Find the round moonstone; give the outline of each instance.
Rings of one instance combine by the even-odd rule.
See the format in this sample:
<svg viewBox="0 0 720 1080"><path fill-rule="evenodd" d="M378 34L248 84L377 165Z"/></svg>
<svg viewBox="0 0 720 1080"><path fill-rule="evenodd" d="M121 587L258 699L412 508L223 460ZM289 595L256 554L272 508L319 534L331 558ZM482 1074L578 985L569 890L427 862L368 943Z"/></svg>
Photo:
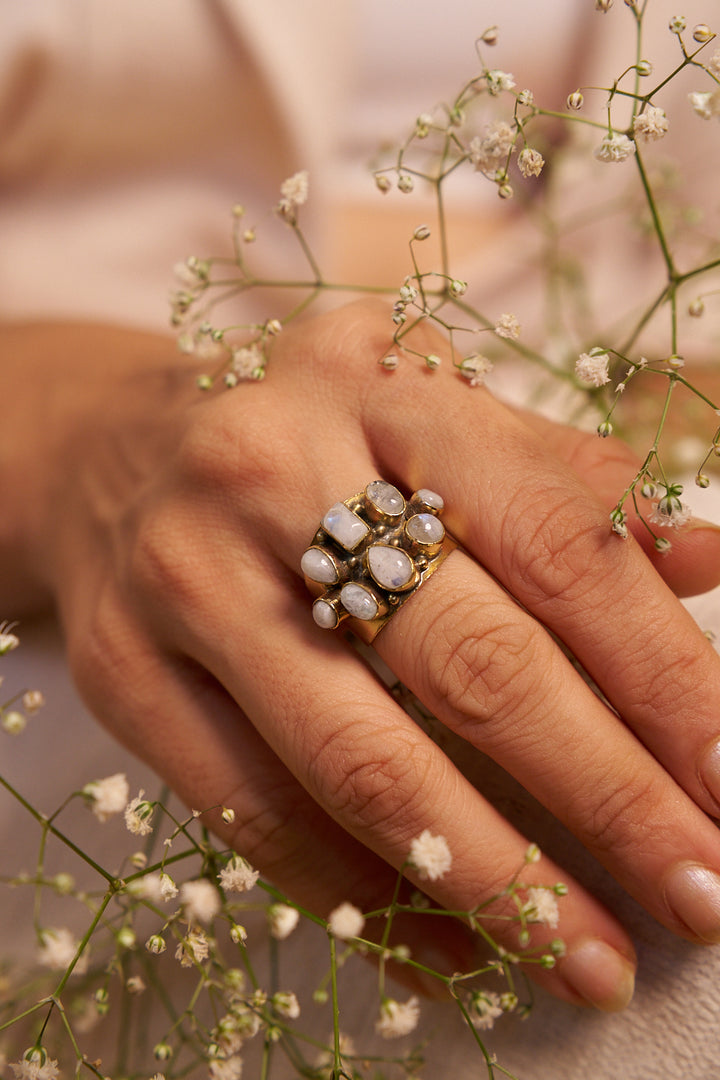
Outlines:
<svg viewBox="0 0 720 1080"><path fill-rule="evenodd" d="M304 575L311 580L323 584L332 584L338 581L338 575L336 567L328 555L318 547L311 547L304 552L301 561L301 568Z"/></svg>
<svg viewBox="0 0 720 1080"><path fill-rule="evenodd" d="M343 586L341 593L341 601L344 607L350 615L363 620L371 620L378 614L378 605L374 596L363 586L352 582Z"/></svg>
<svg viewBox="0 0 720 1080"><path fill-rule="evenodd" d="M442 523L435 515L428 513L423 513L412 516L408 521L406 527L407 534L416 542L427 545L439 543L443 539L445 531Z"/></svg>
<svg viewBox="0 0 720 1080"><path fill-rule="evenodd" d="M314 602L312 609L313 619L318 626L325 629L334 629L337 625L339 620L337 613L331 604L324 600L319 599Z"/></svg>
<svg viewBox="0 0 720 1080"><path fill-rule="evenodd" d="M400 549L386 545L376 544L367 549L368 567L373 578L382 587L390 590L403 588L409 584L414 575L414 566L408 555Z"/></svg>
<svg viewBox="0 0 720 1080"><path fill-rule="evenodd" d="M417 497L427 506L439 512L443 510L444 506L444 499L438 494L429 489L423 488L416 492Z"/></svg>
<svg viewBox="0 0 720 1080"><path fill-rule="evenodd" d="M377 509L388 516L397 517L404 512L405 504L404 498L397 488L385 481L378 480L370 483L366 489L366 495Z"/></svg>
<svg viewBox="0 0 720 1080"><path fill-rule="evenodd" d="M337 503L327 511L321 526L346 550L351 551L358 546L369 532L369 526L352 511L342 503Z"/></svg>

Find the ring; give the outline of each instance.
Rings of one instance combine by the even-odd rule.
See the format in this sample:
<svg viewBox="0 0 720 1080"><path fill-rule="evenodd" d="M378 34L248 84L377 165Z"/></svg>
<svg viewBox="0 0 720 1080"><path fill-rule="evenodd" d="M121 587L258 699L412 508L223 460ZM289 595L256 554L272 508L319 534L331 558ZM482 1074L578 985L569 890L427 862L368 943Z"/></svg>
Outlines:
<svg viewBox="0 0 720 1080"><path fill-rule="evenodd" d="M444 505L442 497L429 489L419 489L407 501L395 486L383 480L374 480L363 491L332 506L324 516L311 544L302 555L301 568L308 588L315 597L312 610L314 621L320 628L333 630L346 620L357 636L367 643L371 643L393 615L459 544L446 530L440 518Z"/></svg>

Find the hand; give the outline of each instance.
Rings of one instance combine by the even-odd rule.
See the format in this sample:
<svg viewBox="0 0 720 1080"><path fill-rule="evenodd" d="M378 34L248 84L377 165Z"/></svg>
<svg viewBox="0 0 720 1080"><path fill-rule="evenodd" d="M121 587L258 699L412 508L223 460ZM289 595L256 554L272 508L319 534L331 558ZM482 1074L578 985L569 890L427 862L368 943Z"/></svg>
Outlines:
<svg viewBox="0 0 720 1080"><path fill-rule="evenodd" d="M412 839L427 828L446 837L454 856L452 871L436 884L414 880L439 903L468 910L505 885L521 863L528 843L492 808L388 694L342 637L317 629L297 567L326 508L382 476L408 491L426 485L446 499L445 523L463 544L393 618L374 643L378 654L447 726L499 762L554 813L659 921L692 940L720 941L720 838L708 815L720 814L718 762L720 659L666 586L692 574L694 587L715 585L720 539L712 528L688 531L683 548L653 566L636 541L611 535L607 511L635 468L624 447L518 415L444 369L432 375L410 360L390 374L375 363L388 346L387 312L374 304L362 303L302 324L280 336L267 380L210 396L199 395L169 344L120 332L81 331L51 358L64 378L35 447L25 444L24 491L49 457L57 467L15 517L25 531L22 578L33 595L52 594L60 608L75 676L92 709L120 739L153 765L191 807L233 806L236 824L215 827L227 842L300 900L324 914L344 899L368 910L385 904ZM620 1008L631 993L634 950L624 930L578 882L570 881L557 932L538 928L534 941L563 936L569 956L541 978L560 998ZM472 964L466 938L443 924L432 947L445 952L448 971ZM575 671L545 626L574 654L608 699L605 706ZM568 877L545 857L524 876L550 884ZM421 958L428 939L408 926L405 938Z"/></svg>

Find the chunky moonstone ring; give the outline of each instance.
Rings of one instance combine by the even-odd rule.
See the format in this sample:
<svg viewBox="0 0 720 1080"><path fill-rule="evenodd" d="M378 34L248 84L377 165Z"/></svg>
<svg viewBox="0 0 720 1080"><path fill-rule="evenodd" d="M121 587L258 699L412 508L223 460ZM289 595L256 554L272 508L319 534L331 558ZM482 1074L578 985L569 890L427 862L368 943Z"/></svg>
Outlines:
<svg viewBox="0 0 720 1080"><path fill-rule="evenodd" d="M326 513L310 547L302 555L301 566L307 586L316 598L313 605L313 618L320 628L335 629L347 618L352 629L365 643L370 643L398 609L437 568L458 544L439 521L444 505L441 496L427 489L419 489L407 501L396 487L383 480L374 480L362 492L332 506Z"/></svg>

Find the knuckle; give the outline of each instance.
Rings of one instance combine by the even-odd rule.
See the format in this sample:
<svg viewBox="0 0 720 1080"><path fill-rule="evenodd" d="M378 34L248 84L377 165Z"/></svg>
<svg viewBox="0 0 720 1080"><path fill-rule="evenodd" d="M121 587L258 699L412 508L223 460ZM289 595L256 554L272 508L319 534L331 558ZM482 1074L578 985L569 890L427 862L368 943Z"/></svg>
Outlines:
<svg viewBox="0 0 720 1080"><path fill-rule="evenodd" d="M642 850L646 853L654 846L653 833L663 806L667 801L667 793L657 780L635 777L629 778L619 785L613 776L603 785L589 785L585 802L578 802L576 810L576 829L584 840L598 853L612 854L616 858L624 852ZM605 788L608 792L598 801L596 792Z"/></svg>
<svg viewBox="0 0 720 1080"><path fill-rule="evenodd" d="M608 522L579 499L577 491L539 493L534 501L527 500L522 507L522 523L512 514L506 518L504 533L507 543L505 547L510 564L508 571L512 580L521 579L535 610L548 600L554 601L561 597L575 603L582 602L597 585L606 568L601 552L611 537Z"/></svg>
<svg viewBox="0 0 720 1080"><path fill-rule="evenodd" d="M97 595L91 609L73 625L67 639L68 663L79 692L90 708L95 712L107 711L108 701L116 700L116 693L128 679L131 686L131 660L133 629L124 608L113 590L106 588Z"/></svg>
<svg viewBox="0 0 720 1080"><path fill-rule="evenodd" d="M320 748L315 748L311 774L313 791L321 804L327 806L333 815L363 830L402 829L402 820L413 819L413 805L419 813L421 799L424 804L430 798L426 785L430 778L430 762L422 748L411 734L395 731L379 744L377 732L368 732L364 724L356 722L351 727L329 736Z"/></svg>
<svg viewBox="0 0 720 1080"><path fill-rule="evenodd" d="M504 725L509 716L518 719L536 712L547 690L532 674L543 663L541 630L505 602L494 613L487 603L483 610L482 625L478 625L478 610L473 602L454 604L451 620L444 618L431 629L423 659L432 687L432 695L447 705L454 716L453 726L457 731L469 724Z"/></svg>

